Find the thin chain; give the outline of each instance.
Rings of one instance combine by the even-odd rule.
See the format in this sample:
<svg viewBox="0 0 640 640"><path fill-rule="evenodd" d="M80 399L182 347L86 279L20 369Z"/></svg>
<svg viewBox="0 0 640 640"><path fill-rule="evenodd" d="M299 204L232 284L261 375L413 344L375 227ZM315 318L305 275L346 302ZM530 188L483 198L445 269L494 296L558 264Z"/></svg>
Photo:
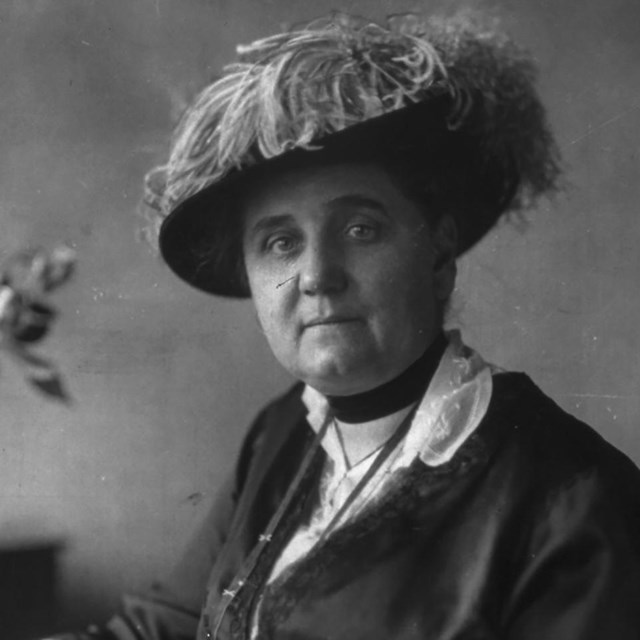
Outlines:
<svg viewBox="0 0 640 640"><path fill-rule="evenodd" d="M388 458L407 433L410 427L418 405L416 404L403 420L390 438L386 441L377 454L371 465L349 495L343 504L333 517L321 535L317 543L321 544L335 527L362 492L366 486Z"/></svg>
<svg viewBox="0 0 640 640"><path fill-rule="evenodd" d="M329 481L328 486L334 485L327 500L332 506L334 503L334 499L338 491L349 474L354 469L369 460L383 448L391 436L385 440L362 458L355 463L351 465L346 452L343 436L336 419L334 417L332 425L336 433L338 442L341 448L342 457L344 461L345 469L338 480L333 482Z"/></svg>
<svg viewBox="0 0 640 640"><path fill-rule="evenodd" d="M322 427L315 437L302 462L294 479L288 488L280 505L270 521L265 531L259 538L258 542L236 576L231 587L224 592L226 598L218 614L212 632L208 616L205 619L205 634L207 638L217 638L224 617L231 602L241 588L246 584L249 577L255 568L260 556L271 540L276 529L280 523L293 500L318 450L332 420L332 416L328 415Z"/></svg>

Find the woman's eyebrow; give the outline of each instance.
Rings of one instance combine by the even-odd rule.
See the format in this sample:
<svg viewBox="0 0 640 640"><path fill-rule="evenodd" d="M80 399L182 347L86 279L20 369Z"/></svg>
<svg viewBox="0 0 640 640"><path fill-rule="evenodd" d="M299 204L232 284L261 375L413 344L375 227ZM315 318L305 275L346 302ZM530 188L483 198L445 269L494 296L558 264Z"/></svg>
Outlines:
<svg viewBox="0 0 640 640"><path fill-rule="evenodd" d="M354 207L365 208L376 211L388 217L389 217L389 213L384 205L377 199L361 194L345 194L332 199L327 202L326 205L329 210L335 210L347 207Z"/></svg>
<svg viewBox="0 0 640 640"><path fill-rule="evenodd" d="M289 214L281 214L283 215L266 216L257 220L256 222L250 225L247 231L248 236L254 236L259 234L268 232L276 228L282 227L284 225L290 224L293 220L293 216Z"/></svg>

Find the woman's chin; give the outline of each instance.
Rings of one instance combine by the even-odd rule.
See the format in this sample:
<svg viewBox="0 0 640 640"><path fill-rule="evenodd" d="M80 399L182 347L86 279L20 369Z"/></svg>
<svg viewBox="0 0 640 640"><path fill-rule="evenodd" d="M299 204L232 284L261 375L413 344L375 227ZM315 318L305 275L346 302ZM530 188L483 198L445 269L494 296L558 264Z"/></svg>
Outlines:
<svg viewBox="0 0 640 640"><path fill-rule="evenodd" d="M343 354L319 351L310 360L305 366L301 366L294 374L307 384L325 395L350 395L366 391L377 386L374 363L375 359L369 355L349 353Z"/></svg>

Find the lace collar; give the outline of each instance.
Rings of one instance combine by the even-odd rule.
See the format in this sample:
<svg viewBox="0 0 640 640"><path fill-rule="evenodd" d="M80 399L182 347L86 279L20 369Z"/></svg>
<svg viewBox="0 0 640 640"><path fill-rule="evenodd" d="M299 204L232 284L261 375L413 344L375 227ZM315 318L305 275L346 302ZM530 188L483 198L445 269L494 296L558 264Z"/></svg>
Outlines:
<svg viewBox="0 0 640 640"><path fill-rule="evenodd" d="M393 465L395 469L409 466L417 456L424 464L435 467L450 461L460 447L475 430L486 413L492 394L492 374L495 368L485 362L479 354L468 347L462 341L458 330L447 331L448 345L433 377L420 402L408 434L398 448ZM316 390L306 385L302 399L308 411L307 420L313 430L317 432L325 421L329 407L326 398ZM332 455L333 446L329 442L323 443L328 454Z"/></svg>

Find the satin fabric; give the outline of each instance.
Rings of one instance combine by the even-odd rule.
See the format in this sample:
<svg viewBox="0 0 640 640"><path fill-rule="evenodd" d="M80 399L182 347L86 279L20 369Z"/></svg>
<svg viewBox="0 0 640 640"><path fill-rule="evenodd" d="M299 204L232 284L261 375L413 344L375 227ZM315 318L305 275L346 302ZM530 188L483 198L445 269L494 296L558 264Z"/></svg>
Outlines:
<svg viewBox="0 0 640 640"><path fill-rule="evenodd" d="M268 565L240 587L233 581L278 505L310 441L299 384L260 414L249 434L234 475L172 576L149 596L127 599L121 614L108 625L110 637L120 640L206 640L210 634L225 640L249 637L252 603L263 594L259 638L278 640L638 640L640 636L640 470L589 427L564 412L522 374L498 373L493 376L493 392L483 420L447 462L435 467L415 458L381 499L266 587ZM294 515L305 518L303 508Z"/></svg>

